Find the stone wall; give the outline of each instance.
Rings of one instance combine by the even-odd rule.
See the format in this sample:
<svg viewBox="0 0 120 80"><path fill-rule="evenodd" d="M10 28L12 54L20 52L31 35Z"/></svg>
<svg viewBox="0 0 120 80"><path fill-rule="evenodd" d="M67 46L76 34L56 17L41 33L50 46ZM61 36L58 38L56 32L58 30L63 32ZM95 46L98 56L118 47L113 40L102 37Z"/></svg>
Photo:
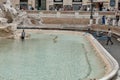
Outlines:
<svg viewBox="0 0 120 80"><path fill-rule="evenodd" d="M44 18L46 17L42 18L43 20L43 24L79 24L84 25L89 24L89 19L82 19L78 18L80 19L74 18Z"/></svg>

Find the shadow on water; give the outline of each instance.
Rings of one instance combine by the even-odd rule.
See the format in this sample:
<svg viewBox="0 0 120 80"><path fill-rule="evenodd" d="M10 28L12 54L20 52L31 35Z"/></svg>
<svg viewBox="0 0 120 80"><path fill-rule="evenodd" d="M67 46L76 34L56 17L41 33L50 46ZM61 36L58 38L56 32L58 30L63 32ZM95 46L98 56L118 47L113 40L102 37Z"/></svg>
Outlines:
<svg viewBox="0 0 120 80"><path fill-rule="evenodd" d="M25 38L21 37L21 41L24 42L25 40Z"/></svg>
<svg viewBox="0 0 120 80"><path fill-rule="evenodd" d="M53 42L56 43L58 38L58 36L56 36L53 38Z"/></svg>

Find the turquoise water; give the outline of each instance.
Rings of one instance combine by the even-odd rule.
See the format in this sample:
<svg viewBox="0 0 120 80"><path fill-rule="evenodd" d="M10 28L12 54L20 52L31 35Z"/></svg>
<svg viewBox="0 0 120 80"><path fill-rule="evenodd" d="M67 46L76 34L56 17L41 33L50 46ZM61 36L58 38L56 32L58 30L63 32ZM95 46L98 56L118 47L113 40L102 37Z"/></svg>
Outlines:
<svg viewBox="0 0 120 80"><path fill-rule="evenodd" d="M100 59L100 58L96 56L95 52L89 43L85 38L84 36L72 35L52 34L32 34L31 37L31 39L28 39L24 41L18 40L9 40L5 39L0 40L0 80L83 80L93 78L101 78L105 73L104 64Z"/></svg>

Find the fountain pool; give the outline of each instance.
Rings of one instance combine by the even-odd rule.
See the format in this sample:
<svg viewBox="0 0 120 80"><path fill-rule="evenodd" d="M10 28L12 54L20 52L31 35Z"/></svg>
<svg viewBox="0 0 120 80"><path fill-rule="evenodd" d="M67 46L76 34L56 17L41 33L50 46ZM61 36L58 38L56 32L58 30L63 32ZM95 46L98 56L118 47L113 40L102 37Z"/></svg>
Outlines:
<svg viewBox="0 0 120 80"><path fill-rule="evenodd" d="M98 54L97 52L86 37L84 36L88 34L76 32L72 32L52 31L47 31L44 33L45 32L36 33L32 33L30 39L27 39L23 41L19 40L3 39L0 40L0 80L82 80L99 79L105 76L107 72L107 68L105 63Z"/></svg>

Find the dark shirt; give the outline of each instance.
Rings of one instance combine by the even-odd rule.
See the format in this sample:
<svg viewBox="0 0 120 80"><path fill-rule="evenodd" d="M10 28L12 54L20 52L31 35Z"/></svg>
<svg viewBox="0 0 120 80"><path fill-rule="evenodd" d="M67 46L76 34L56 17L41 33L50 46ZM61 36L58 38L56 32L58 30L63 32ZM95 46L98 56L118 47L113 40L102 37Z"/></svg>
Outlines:
<svg viewBox="0 0 120 80"><path fill-rule="evenodd" d="M25 32L22 32L21 37L25 37Z"/></svg>

